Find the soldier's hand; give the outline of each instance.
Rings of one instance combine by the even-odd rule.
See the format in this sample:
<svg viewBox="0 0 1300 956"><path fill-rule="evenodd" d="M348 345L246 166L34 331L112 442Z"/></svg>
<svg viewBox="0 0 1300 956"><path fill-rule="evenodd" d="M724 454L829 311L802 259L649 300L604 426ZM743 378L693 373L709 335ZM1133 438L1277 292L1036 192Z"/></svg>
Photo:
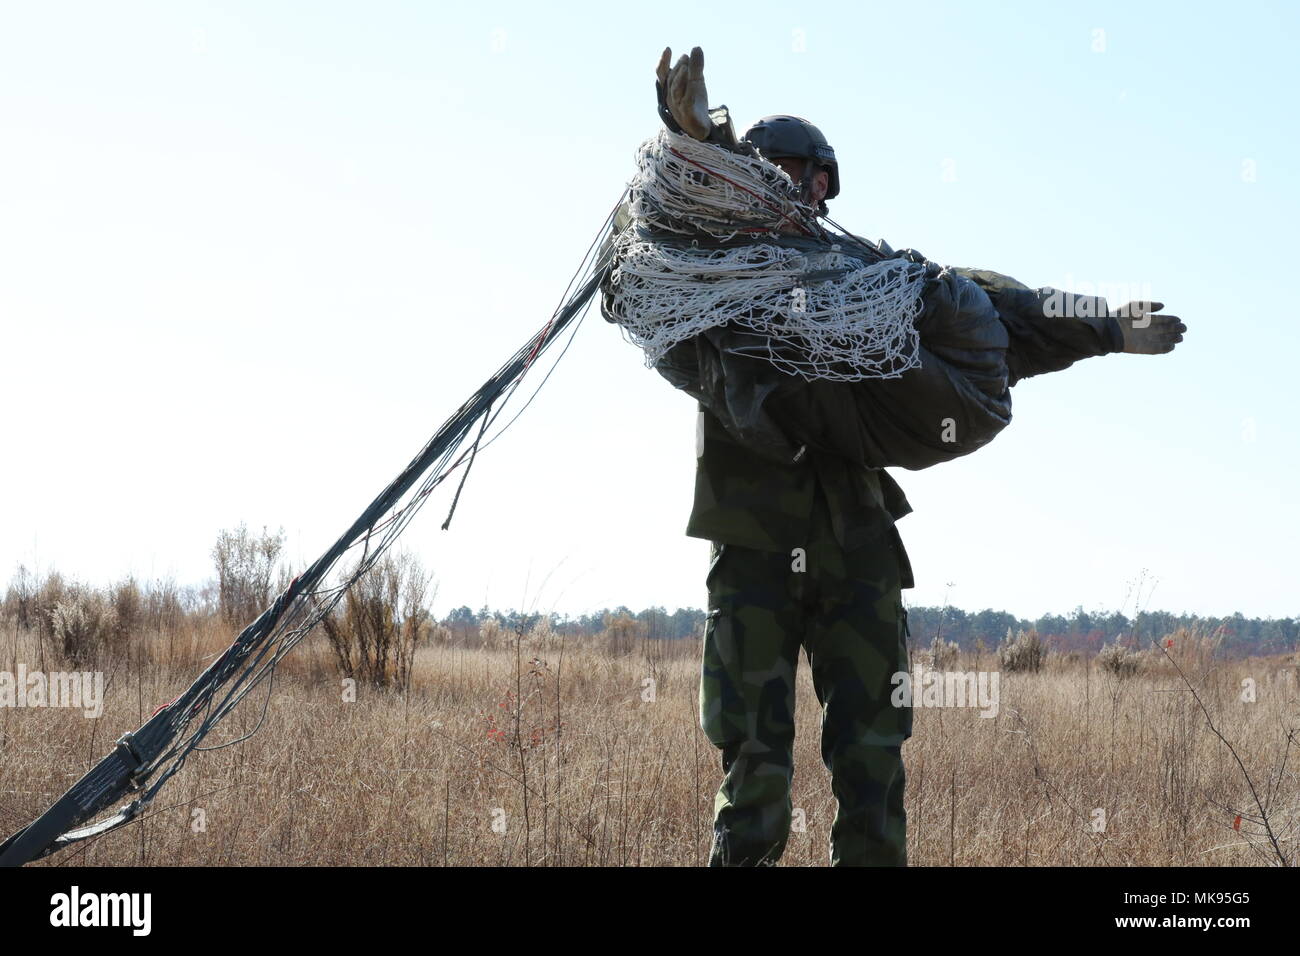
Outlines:
<svg viewBox="0 0 1300 956"><path fill-rule="evenodd" d="M689 57L682 55L675 66L669 67L671 60L671 48L665 48L655 73L664 91L667 105L674 119L691 136L699 140L708 139L712 126L707 103L707 94L703 73L703 54L701 48L694 47Z"/></svg>
<svg viewBox="0 0 1300 956"><path fill-rule="evenodd" d="M1157 314L1164 306L1163 302L1129 302L1110 314L1117 319L1123 335L1123 352L1133 354L1162 354L1172 351L1182 339L1187 327L1177 316Z"/></svg>

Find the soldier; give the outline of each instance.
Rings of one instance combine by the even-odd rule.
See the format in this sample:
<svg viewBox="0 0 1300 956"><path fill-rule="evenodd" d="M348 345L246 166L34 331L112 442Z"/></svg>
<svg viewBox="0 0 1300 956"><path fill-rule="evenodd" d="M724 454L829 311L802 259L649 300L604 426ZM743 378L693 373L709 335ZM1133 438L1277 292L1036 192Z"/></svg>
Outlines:
<svg viewBox="0 0 1300 956"><path fill-rule="evenodd" d="M782 856L791 824L796 668L803 648L822 710L821 753L839 806L830 832L831 865L906 865L905 775L901 747L912 734L912 710L890 705L893 674L907 671L907 617L900 591L914 586L910 563L894 523L912 509L884 464L918 468L974 450L1010 420L1009 387L1023 377L1066 367L1081 358L1118 351L1152 354L1171 351L1186 329L1176 317L1157 315L1160 303L1132 303L1117 312L1043 307L1053 290L1035 291L994 272L932 268L927 274L920 328L926 362L893 382L803 382L758 359L730 354L718 329L677 345L656 368L699 400L695 498L686 534L712 541L699 704L702 729L721 752L723 779L717 794L710 865L771 865ZM841 186L835 152L816 126L794 116L770 116L756 123L737 144L724 111L708 110L701 50L671 66L671 50L665 50L657 69L660 114L672 130L728 148L754 150L786 170L821 216ZM932 437L930 423L960 423L965 443ZM945 329L961 329L966 338L947 342L940 360L934 339ZM881 242L882 253L927 261L909 249L896 254Z"/></svg>

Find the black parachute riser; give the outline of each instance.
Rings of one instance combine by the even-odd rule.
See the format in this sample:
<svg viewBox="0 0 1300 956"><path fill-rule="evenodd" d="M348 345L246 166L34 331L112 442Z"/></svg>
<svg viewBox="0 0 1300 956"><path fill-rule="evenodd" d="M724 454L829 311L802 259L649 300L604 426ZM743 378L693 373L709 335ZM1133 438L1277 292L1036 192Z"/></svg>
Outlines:
<svg viewBox="0 0 1300 956"><path fill-rule="evenodd" d="M20 866L86 838L106 833L132 820L146 805L140 798L122 807L114 817L80 830L71 829L99 813L127 793L140 791L169 745L193 717L193 709L200 700L215 693L274 632L283 615L304 595L311 593L335 562L401 500L435 461L464 440L473 424L489 412L501 393L520 378L585 307L609 271L607 265L600 268L558 309L549 322L444 423L420 452L372 502L334 544L290 584L178 698L163 707L133 733L125 735L111 751L38 818L0 843L0 866ZM250 672L246 669L240 679L227 693L223 706Z"/></svg>

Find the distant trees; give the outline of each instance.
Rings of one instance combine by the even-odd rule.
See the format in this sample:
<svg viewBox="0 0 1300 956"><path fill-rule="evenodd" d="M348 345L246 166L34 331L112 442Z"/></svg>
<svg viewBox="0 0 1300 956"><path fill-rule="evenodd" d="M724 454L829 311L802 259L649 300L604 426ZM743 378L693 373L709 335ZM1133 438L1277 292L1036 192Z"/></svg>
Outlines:
<svg viewBox="0 0 1300 956"><path fill-rule="evenodd" d="M971 614L952 607L908 607L908 619L914 647L927 647L936 635L956 643L964 650L973 650L980 639L988 647L996 646L1008 631L1035 631L1051 648L1064 652L1075 650L1092 654L1117 641L1132 646L1144 645L1184 628L1205 634L1221 634L1224 653L1232 657L1274 654L1294 649L1300 641L1300 618L1247 618L1239 612L1223 618L1173 614L1165 611L1142 612L1132 618L1120 613L1089 613L1079 606L1068 616L1047 614L1034 619L1018 619L1012 615L987 609Z"/></svg>
<svg viewBox="0 0 1300 956"><path fill-rule="evenodd" d="M556 633L585 637L606 633L612 621L618 622L618 633L623 636L634 633L644 640L673 640L702 635L706 613L696 608L680 608L670 613L660 606L634 611L624 606L606 608L576 617L557 614L523 613L516 610L502 611L483 608L476 612L464 605L447 613L439 622L449 630L452 640L463 643L472 642L474 634L490 619L499 628L511 633L517 626L527 632L545 622Z"/></svg>
<svg viewBox="0 0 1300 956"><path fill-rule="evenodd" d="M926 648L938 637L971 652L981 640L985 648L996 648L1008 633L1035 632L1046 646L1061 652L1078 651L1094 655L1115 641L1136 647L1184 628L1205 633L1222 633L1224 653L1232 657L1279 653L1295 648L1300 640L1300 618L1263 619L1247 618L1238 613L1224 619L1144 611L1132 619L1118 612L1088 612L1078 606L1068 615L1046 614L1034 619L1021 619L1007 612L986 609L970 613L959 608L916 606L907 609L913 647ZM706 614L698 608L680 608L670 613L660 606L634 611L621 605L574 617L495 611L483 607L477 614L465 606L452 611L440 622L450 630L454 640L465 641L489 618L506 630L520 624L527 630L545 618L555 632L583 638L606 633L611 620L620 622L620 633L630 632L634 623L636 633L649 640L674 640L701 636Z"/></svg>
<svg viewBox="0 0 1300 956"><path fill-rule="evenodd" d="M217 574L217 593L219 612L227 622L236 625L247 625L269 605L274 574L284 541L283 529L274 534L268 533L264 527L261 535L251 535L243 523L237 529L220 531L212 555Z"/></svg>
<svg viewBox="0 0 1300 956"><path fill-rule="evenodd" d="M20 565L0 599L0 618L36 633L42 653L48 637L62 656L84 658L123 642L125 637L144 630L170 634L196 615L216 614L238 629L254 620L287 584L291 572L281 564L284 531L252 533L243 525L219 533L211 554L217 576L201 589L161 581L142 588L131 578L103 590L102 597L113 613L102 611L92 588L63 580L57 572L48 572L42 581ZM1182 629L1219 640L1223 655L1231 658L1286 653L1300 646L1300 617L1249 618L1238 612L1221 618L1143 610L1132 618L1118 612L1089 612L1079 605L1069 615L1045 614L1030 620L988 608L970 612L954 607L914 606L907 609L913 648L927 649L937 637L966 651L997 648L1008 632L1033 631L1054 652L1096 654L1110 644L1139 649ZM479 646L488 621L496 635L512 635L518 630L528 633L544 624L554 634L576 637L611 636L610 621L618 622L617 634L649 642L698 638L704 633L705 612L697 608L604 608L579 616L459 606L438 621L419 619L417 633L465 647ZM405 658L395 662L391 680L404 676ZM357 593L352 614L357 621L366 604ZM393 638L391 647L406 646Z"/></svg>

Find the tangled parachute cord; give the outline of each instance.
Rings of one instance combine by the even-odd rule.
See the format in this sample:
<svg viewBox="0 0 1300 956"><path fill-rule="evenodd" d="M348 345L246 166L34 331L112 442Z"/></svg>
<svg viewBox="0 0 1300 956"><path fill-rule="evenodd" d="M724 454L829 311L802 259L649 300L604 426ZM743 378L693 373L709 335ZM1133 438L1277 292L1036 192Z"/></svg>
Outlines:
<svg viewBox="0 0 1300 956"><path fill-rule="evenodd" d="M815 210L799 200L798 188L781 167L755 156L731 151L662 129L659 134L643 143L637 153L638 172L632 184L630 209L633 219L647 227L690 236L702 233L719 238L730 238L741 233L770 232L789 222L808 234L814 234Z"/></svg>
<svg viewBox="0 0 1300 956"><path fill-rule="evenodd" d="M484 441L484 433L500 414L529 370L572 323L569 344L590 300L608 272L609 244L601 244L615 215L612 209L550 320L444 423L414 458L370 504L334 544L288 586L179 697L161 707L138 730L124 735L112 750L37 819L0 843L0 866L21 865L87 839L99 837L139 818L168 780L182 768L191 753L236 744L261 727L261 718L251 733L213 747L199 747L200 742L258 685L272 677L280 661L334 608L350 587L369 571L429 499L432 492L464 464L467 474L476 454L496 440L532 400L536 390L509 421ZM78 829L128 793L139 794L108 817ZM357 560L332 583L327 582L334 567L351 551Z"/></svg>
<svg viewBox="0 0 1300 956"><path fill-rule="evenodd" d="M813 209L800 201L791 178L775 164L664 130L638 150L638 171L630 186L629 223L614 240L615 268L611 274L608 313L630 341L642 348L651 368L675 345L712 328L733 324L759 337L733 351L761 355L787 374L838 381L896 377L920 363L916 325L927 266L904 258L870 259L860 242L826 232L816 224ZM787 223L811 236L792 244L776 232Z"/></svg>

